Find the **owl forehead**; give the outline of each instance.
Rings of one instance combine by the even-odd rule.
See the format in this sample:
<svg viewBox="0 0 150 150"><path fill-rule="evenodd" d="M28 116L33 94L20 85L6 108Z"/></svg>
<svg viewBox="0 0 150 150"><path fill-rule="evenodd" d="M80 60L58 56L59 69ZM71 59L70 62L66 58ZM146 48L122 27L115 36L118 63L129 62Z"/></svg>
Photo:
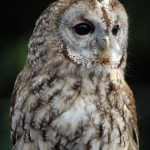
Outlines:
<svg viewBox="0 0 150 150"><path fill-rule="evenodd" d="M110 0L106 0L98 2L98 3L99 8L97 9L101 11L101 18L104 22L105 23L106 31L108 31L111 26L112 22L111 23L113 16L112 18L112 13L110 13Z"/></svg>

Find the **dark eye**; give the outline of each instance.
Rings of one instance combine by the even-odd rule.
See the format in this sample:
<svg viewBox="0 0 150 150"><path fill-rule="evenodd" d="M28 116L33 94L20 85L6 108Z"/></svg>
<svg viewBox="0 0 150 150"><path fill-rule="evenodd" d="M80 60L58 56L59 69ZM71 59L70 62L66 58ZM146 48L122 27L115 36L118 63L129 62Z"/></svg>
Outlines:
<svg viewBox="0 0 150 150"><path fill-rule="evenodd" d="M117 36L117 34L120 28L119 29L119 25L115 25L112 30L112 34L116 36Z"/></svg>
<svg viewBox="0 0 150 150"><path fill-rule="evenodd" d="M74 26L74 28L75 32L80 35L86 35L93 31L93 27L90 25L85 23L81 23Z"/></svg>

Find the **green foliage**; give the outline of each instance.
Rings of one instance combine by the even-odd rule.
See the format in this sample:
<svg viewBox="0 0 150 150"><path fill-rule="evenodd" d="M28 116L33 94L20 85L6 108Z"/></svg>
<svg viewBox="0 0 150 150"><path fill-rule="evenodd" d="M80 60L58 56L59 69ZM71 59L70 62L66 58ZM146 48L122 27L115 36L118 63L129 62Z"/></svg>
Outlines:
<svg viewBox="0 0 150 150"><path fill-rule="evenodd" d="M1 82L0 83L0 94L2 95L0 98L0 118L2 121L0 124L0 149L3 150L7 150L11 149L10 132L10 118L9 113L10 103L10 99L13 86L14 83L17 75L21 70L23 67L24 66L27 55L27 44L29 40L29 35L30 34L26 33L24 35L19 38L12 39L12 40L3 45L1 45L1 49L3 49L2 54L1 52L0 67L2 72L0 75Z"/></svg>

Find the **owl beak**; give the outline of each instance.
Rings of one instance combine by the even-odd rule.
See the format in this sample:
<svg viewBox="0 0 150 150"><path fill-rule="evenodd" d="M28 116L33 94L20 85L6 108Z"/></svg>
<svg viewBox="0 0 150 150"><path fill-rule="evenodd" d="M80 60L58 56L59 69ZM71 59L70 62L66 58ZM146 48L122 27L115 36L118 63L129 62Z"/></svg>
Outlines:
<svg viewBox="0 0 150 150"><path fill-rule="evenodd" d="M105 40L104 51L107 55L109 53L110 45L109 37L107 36L106 35Z"/></svg>

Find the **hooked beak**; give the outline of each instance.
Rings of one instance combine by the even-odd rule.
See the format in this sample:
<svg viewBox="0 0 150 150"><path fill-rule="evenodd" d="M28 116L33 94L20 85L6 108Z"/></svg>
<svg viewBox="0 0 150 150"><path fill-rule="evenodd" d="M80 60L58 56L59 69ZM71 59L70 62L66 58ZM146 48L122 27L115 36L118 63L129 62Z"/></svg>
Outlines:
<svg viewBox="0 0 150 150"><path fill-rule="evenodd" d="M110 43L108 35L107 37L106 35L105 39L104 52L107 54L109 54L110 47Z"/></svg>

